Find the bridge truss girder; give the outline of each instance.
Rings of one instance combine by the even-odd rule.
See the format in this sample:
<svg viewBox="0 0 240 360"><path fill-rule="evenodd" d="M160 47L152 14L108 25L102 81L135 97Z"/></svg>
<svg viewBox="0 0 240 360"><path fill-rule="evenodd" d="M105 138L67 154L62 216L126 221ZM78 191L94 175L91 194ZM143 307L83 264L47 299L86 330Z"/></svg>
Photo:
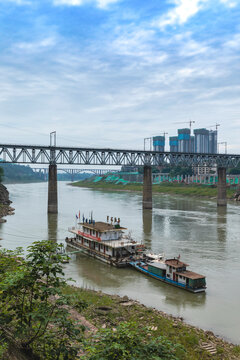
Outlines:
<svg viewBox="0 0 240 360"><path fill-rule="evenodd" d="M141 166L145 165L160 166L167 164L172 165L199 166L208 166L229 167L237 167L240 162L240 155L228 154L215 154L193 153L182 153L162 152L135 150L102 149L80 148L56 147L25 145L5 145L0 145L0 155L1 161L11 163L43 164L72 165L91 165L120 166L124 165L133 166Z"/></svg>

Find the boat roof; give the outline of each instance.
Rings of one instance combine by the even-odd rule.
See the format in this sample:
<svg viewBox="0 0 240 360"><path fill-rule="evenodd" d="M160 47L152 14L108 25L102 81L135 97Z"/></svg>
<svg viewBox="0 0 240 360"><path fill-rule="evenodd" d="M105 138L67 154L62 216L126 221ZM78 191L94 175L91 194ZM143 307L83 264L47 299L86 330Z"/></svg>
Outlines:
<svg viewBox="0 0 240 360"><path fill-rule="evenodd" d="M183 272L178 272L177 274L182 276L186 276L184 277L194 280L202 278L205 278L205 276L201 275L191 271L187 270Z"/></svg>
<svg viewBox="0 0 240 360"><path fill-rule="evenodd" d="M176 268L182 267L185 266L185 267L188 266L189 266L189 265L183 262L182 263L179 259L175 259L176 258L172 259L166 259L165 261L166 265L172 266Z"/></svg>
<svg viewBox="0 0 240 360"><path fill-rule="evenodd" d="M126 228L120 226L118 227L117 225L113 225L109 223L98 221L100 222L90 223L90 224L85 222L83 223L78 223L81 225L85 227L86 228L94 230L101 232L114 231L119 231L126 230Z"/></svg>
<svg viewBox="0 0 240 360"><path fill-rule="evenodd" d="M153 261L148 262L148 266L149 265L153 267L159 268L164 270L165 268L166 270L166 265L164 261L153 260Z"/></svg>

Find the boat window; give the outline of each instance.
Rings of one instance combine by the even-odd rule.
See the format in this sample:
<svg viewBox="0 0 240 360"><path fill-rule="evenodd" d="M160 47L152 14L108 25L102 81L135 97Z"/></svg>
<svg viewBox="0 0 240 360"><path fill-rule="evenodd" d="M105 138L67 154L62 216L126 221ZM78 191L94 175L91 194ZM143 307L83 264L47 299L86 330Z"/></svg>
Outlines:
<svg viewBox="0 0 240 360"><path fill-rule="evenodd" d="M169 267L169 272L172 273L172 266Z"/></svg>

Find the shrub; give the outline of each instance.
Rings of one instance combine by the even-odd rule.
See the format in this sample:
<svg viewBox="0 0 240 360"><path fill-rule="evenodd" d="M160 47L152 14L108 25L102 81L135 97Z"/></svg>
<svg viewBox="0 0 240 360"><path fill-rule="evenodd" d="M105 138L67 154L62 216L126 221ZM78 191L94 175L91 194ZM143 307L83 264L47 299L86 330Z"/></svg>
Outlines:
<svg viewBox="0 0 240 360"><path fill-rule="evenodd" d="M152 360L174 360L185 359L185 349L180 345L171 343L168 339L162 336L153 339L151 331L147 327L139 328L137 327L136 323L120 323L116 329L101 329L96 335L93 341L91 339L85 347L86 353L85 359L92 360L98 360L102 359L107 360L141 360L145 359Z"/></svg>

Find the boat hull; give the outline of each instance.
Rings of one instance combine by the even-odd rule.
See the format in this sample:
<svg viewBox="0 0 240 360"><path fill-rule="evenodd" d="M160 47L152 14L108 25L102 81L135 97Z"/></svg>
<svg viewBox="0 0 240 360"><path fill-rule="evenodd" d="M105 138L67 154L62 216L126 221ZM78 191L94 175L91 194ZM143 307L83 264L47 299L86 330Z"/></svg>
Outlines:
<svg viewBox="0 0 240 360"><path fill-rule="evenodd" d="M195 293L205 292L205 288L199 288L195 289L188 287L187 286L176 282L177 281L170 280L164 277L162 277L159 275L154 274L150 272L142 267L138 265L134 262L130 262L130 265L139 271L146 275L163 282L171 285L182 289L190 292Z"/></svg>
<svg viewBox="0 0 240 360"><path fill-rule="evenodd" d="M65 240L68 246L85 254L110 265L120 268L129 266L129 263L126 261L116 261L112 258L86 247L82 246L80 245L82 244L76 244L76 242L71 239Z"/></svg>

